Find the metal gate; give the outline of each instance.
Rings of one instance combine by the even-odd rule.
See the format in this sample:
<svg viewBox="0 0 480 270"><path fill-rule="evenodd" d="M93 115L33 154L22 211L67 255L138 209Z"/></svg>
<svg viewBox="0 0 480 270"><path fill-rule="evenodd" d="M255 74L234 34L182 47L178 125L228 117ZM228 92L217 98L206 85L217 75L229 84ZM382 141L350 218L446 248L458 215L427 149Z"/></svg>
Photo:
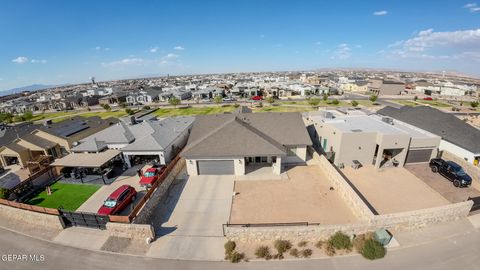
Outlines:
<svg viewBox="0 0 480 270"><path fill-rule="evenodd" d="M470 211L471 212L478 210L480 210L480 196L472 198L469 197L468 200L472 200L474 203Z"/></svg>
<svg viewBox="0 0 480 270"><path fill-rule="evenodd" d="M78 212L59 209L60 215L63 222L65 226L63 227L78 226L92 228L101 229L106 229L106 224L110 221L108 216L93 214L95 213Z"/></svg>

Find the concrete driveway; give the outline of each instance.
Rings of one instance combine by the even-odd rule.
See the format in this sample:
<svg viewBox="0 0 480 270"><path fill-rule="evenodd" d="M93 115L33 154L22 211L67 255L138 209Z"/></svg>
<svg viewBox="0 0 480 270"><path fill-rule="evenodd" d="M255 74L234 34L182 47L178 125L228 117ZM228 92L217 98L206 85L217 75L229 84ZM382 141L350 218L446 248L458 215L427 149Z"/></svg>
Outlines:
<svg viewBox="0 0 480 270"><path fill-rule="evenodd" d="M224 255L223 246L225 242L222 225L228 221L231 207L234 182L234 176L220 176L216 175L202 176L184 176L183 180L180 175L172 184L168 193L157 207L153 222L157 236L161 236L152 245L147 256L177 259L191 259L208 258L212 260L222 260Z"/></svg>
<svg viewBox="0 0 480 270"><path fill-rule="evenodd" d="M131 186L135 188L137 192L136 200L117 215L129 215L133 209L135 205L139 203L141 199L145 194L146 192L145 188L139 186L139 178L136 171L139 167L133 167L126 171L113 182L109 185L104 185L77 209L77 211L88 212L96 213L107 197L114 191L119 187L126 184Z"/></svg>
<svg viewBox="0 0 480 270"><path fill-rule="evenodd" d="M461 202L466 200L470 197L476 197L480 196L480 191L473 187L457 188L453 186L452 182L438 173L433 173L428 165L429 164L414 164L410 165L406 165L405 168L424 182L429 186L435 190L448 200L453 203Z"/></svg>

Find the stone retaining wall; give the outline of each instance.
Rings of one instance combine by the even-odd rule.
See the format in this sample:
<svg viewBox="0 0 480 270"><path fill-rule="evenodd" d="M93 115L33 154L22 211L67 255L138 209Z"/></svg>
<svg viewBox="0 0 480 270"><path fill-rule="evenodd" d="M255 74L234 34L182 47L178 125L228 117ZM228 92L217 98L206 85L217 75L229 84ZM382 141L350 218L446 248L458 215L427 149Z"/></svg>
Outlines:
<svg viewBox="0 0 480 270"><path fill-rule="evenodd" d="M374 214L353 188L349 185L343 177L324 156L319 155L317 152L313 152L312 157L314 163L318 164L322 170L332 182L335 188L340 194L344 202L349 206L356 217L360 220L369 220L373 218Z"/></svg>
<svg viewBox="0 0 480 270"><path fill-rule="evenodd" d="M149 199L142 208L133 221L133 223L138 224L149 224L151 221L153 213L161 200L167 192L171 184L174 180L177 175L185 168L186 164L185 159L181 158L175 165L172 170L169 174L164 180L157 188Z"/></svg>
<svg viewBox="0 0 480 270"><path fill-rule="evenodd" d="M153 240L155 237L155 232L153 227L149 224L132 224L118 223L110 222L106 224L106 229L109 233L110 236L118 237L122 237L129 238L134 240L149 241Z"/></svg>
<svg viewBox="0 0 480 270"><path fill-rule="evenodd" d="M59 216L42 213L31 211L0 204L0 219L4 219L12 223L16 223L40 229L45 228L56 230L63 230L62 224L59 218Z"/></svg>
<svg viewBox="0 0 480 270"><path fill-rule="evenodd" d="M224 225L225 236L230 240L242 242L271 241L278 239L285 239L295 241L312 241L325 240L338 231L341 231L349 235L360 234L385 228L386 229L404 230L421 228L428 225L448 221L454 220L467 216L473 203L472 201L467 201L450 205L414 211L375 216L371 220L348 224L320 225L299 226L245 227Z"/></svg>

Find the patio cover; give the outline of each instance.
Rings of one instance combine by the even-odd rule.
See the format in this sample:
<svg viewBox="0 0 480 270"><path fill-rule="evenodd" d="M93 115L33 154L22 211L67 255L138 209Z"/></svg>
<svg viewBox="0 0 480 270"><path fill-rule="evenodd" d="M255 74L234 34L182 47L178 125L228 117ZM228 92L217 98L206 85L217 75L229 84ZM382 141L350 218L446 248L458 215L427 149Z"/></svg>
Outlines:
<svg viewBox="0 0 480 270"><path fill-rule="evenodd" d="M97 153L73 153L66 156L62 158L55 160L50 166L74 167L94 167L92 168L100 167L121 153L119 150L110 149L103 152Z"/></svg>

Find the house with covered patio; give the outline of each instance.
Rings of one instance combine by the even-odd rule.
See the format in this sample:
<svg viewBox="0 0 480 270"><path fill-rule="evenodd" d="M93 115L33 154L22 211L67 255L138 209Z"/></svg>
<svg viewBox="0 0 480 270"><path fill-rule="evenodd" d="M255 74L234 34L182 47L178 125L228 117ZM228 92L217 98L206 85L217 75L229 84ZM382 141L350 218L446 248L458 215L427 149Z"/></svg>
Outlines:
<svg viewBox="0 0 480 270"><path fill-rule="evenodd" d="M262 167L269 167L273 173L278 175L282 173L282 169L285 165L292 164L305 163L307 156L307 147L312 143L302 119L300 113L245 113L239 109L236 113L198 116L194 124L187 145L180 155L186 159L188 175L243 175Z"/></svg>

